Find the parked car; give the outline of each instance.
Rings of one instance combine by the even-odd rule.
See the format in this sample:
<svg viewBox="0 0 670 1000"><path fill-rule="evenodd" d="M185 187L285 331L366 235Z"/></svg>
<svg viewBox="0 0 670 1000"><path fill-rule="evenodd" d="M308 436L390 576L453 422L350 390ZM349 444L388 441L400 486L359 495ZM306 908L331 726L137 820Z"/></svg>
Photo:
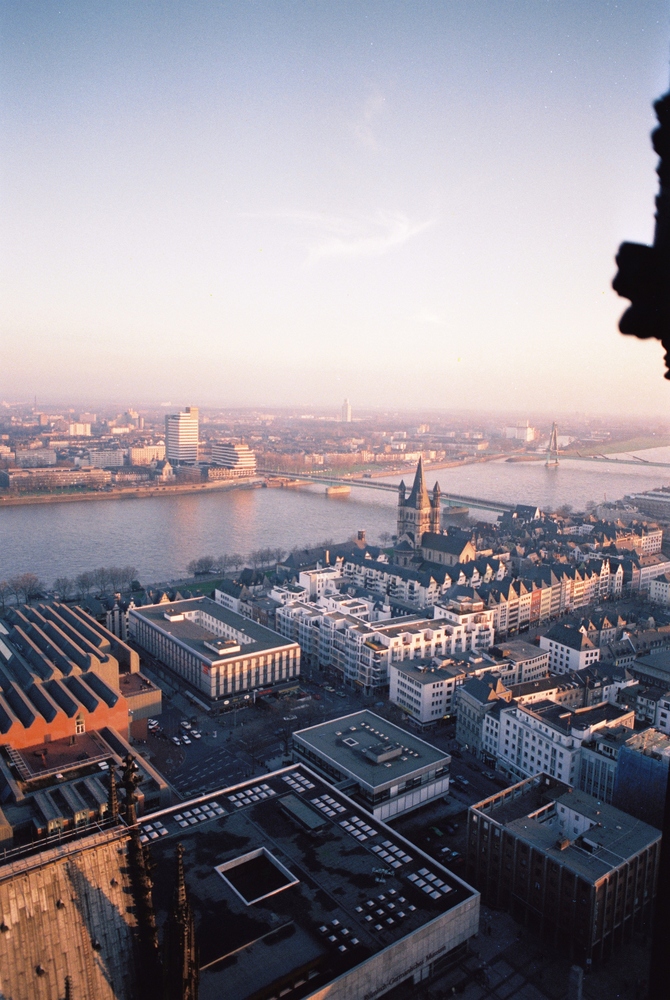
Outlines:
<svg viewBox="0 0 670 1000"><path fill-rule="evenodd" d="M192 742L190 738L185 734L181 736L182 742L182 743L186 745L192 745Z"/></svg>
<svg viewBox="0 0 670 1000"><path fill-rule="evenodd" d="M176 736L172 736L171 741L177 746L181 746L181 740Z"/></svg>
<svg viewBox="0 0 670 1000"><path fill-rule="evenodd" d="M337 697L341 698L343 699L347 697L346 693L341 691L336 691L335 693Z"/></svg>
<svg viewBox="0 0 670 1000"><path fill-rule="evenodd" d="M484 776L488 779L491 780L495 780L496 776L494 772L490 771L486 771L488 772L484 772Z"/></svg>
<svg viewBox="0 0 670 1000"><path fill-rule="evenodd" d="M194 729L192 729L190 735L194 739L198 740L202 738L202 734L198 731Z"/></svg>
<svg viewBox="0 0 670 1000"><path fill-rule="evenodd" d="M181 728L187 731L191 731L192 727L191 723L187 721L181 721L180 724Z"/></svg>
<svg viewBox="0 0 670 1000"><path fill-rule="evenodd" d="M457 749L454 749L450 751L451 756L457 758L457 759L461 759L463 755L462 755L461 751Z"/></svg>

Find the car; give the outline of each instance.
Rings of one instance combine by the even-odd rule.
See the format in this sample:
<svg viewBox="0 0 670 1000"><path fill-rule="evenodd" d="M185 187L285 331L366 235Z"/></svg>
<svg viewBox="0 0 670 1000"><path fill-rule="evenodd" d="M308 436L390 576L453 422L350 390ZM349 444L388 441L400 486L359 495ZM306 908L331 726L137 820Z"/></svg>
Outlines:
<svg viewBox="0 0 670 1000"><path fill-rule="evenodd" d="M191 740L188 736L184 734L181 738L182 739L182 743L186 745L192 745L192 741Z"/></svg>
<svg viewBox="0 0 670 1000"><path fill-rule="evenodd" d="M335 688L329 685L326 685L325 688L326 691L330 693L335 693Z"/></svg>
<svg viewBox="0 0 670 1000"><path fill-rule="evenodd" d="M100 761L98 765L100 769L104 771L108 771L109 769L109 765L107 761Z"/></svg>
<svg viewBox="0 0 670 1000"><path fill-rule="evenodd" d="M336 691L335 693L337 697L341 698L343 699L347 697L346 693L341 691Z"/></svg>
<svg viewBox="0 0 670 1000"><path fill-rule="evenodd" d="M181 740L176 736L172 736L171 741L177 746L181 746Z"/></svg>
<svg viewBox="0 0 670 1000"><path fill-rule="evenodd" d="M290 716L283 717L283 721L288 722L297 720L298 717L295 715L288 715Z"/></svg>
<svg viewBox="0 0 670 1000"><path fill-rule="evenodd" d="M187 721L181 721L180 724L181 728L187 731L191 731L192 727L191 723Z"/></svg>
<svg viewBox="0 0 670 1000"><path fill-rule="evenodd" d="M484 772L484 776L489 780L495 780L496 776L494 772L490 771L486 771L488 772Z"/></svg>
<svg viewBox="0 0 670 1000"><path fill-rule="evenodd" d="M454 749L450 751L451 756L456 758L458 759L462 759L462 754L459 749Z"/></svg>
<svg viewBox="0 0 670 1000"><path fill-rule="evenodd" d="M202 738L202 734L198 731L194 729L192 729L190 735L194 739L198 740Z"/></svg>
<svg viewBox="0 0 670 1000"><path fill-rule="evenodd" d="M153 718L148 718L147 722L149 726L158 725L158 720L157 720Z"/></svg>

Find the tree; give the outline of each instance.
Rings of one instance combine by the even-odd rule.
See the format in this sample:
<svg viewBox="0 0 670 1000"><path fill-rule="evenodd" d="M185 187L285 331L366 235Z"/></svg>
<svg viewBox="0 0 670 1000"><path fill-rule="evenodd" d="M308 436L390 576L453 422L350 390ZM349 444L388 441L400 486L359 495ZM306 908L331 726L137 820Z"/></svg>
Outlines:
<svg viewBox="0 0 670 1000"><path fill-rule="evenodd" d="M88 571L78 575L75 580L75 586L79 596L85 596L89 594L94 585L94 574Z"/></svg>
<svg viewBox="0 0 670 1000"><path fill-rule="evenodd" d="M231 557L227 554L224 553L218 557L217 563L220 572L225 575L226 572L231 563Z"/></svg>
<svg viewBox="0 0 670 1000"><path fill-rule="evenodd" d="M253 568L256 569L260 563L262 555L262 551L257 549L249 553L249 560Z"/></svg>
<svg viewBox="0 0 670 1000"><path fill-rule="evenodd" d="M54 581L53 588L55 592L57 592L61 600L66 600L72 594L75 585L73 580L68 577L59 577Z"/></svg>
<svg viewBox="0 0 670 1000"><path fill-rule="evenodd" d="M131 565L122 567L122 585L123 589L130 590L133 582L137 577L138 571L136 567Z"/></svg>
<svg viewBox="0 0 670 1000"><path fill-rule="evenodd" d="M244 556L238 553L234 553L229 557L231 566L237 571L245 562Z"/></svg>
<svg viewBox="0 0 670 1000"><path fill-rule="evenodd" d="M278 547L273 550L273 557L277 563L281 563L286 555L286 549L282 547Z"/></svg>
<svg viewBox="0 0 670 1000"><path fill-rule="evenodd" d="M211 573L216 561L213 556L203 556L190 562L188 566L188 571L192 576Z"/></svg>
<svg viewBox="0 0 670 1000"><path fill-rule="evenodd" d="M44 586L37 576L32 573L25 573L9 579L9 584L12 592L15 596L17 605L22 597L26 604L39 595Z"/></svg>
<svg viewBox="0 0 670 1000"><path fill-rule="evenodd" d="M380 533L379 537L382 545L388 545L392 540L392 536L389 532L385 531Z"/></svg>
<svg viewBox="0 0 670 1000"><path fill-rule="evenodd" d="M11 592L11 589L9 583L3 579L0 583L0 606L4 614L6 602Z"/></svg>
<svg viewBox="0 0 670 1000"><path fill-rule="evenodd" d="M93 585L97 590L99 597L102 597L107 591L110 585L110 580L109 571L104 567L100 567L92 572L92 581Z"/></svg>
<svg viewBox="0 0 670 1000"><path fill-rule="evenodd" d="M108 578L111 588L114 593L118 592L121 588L123 573L123 568L113 566L108 568L107 572L108 574Z"/></svg>

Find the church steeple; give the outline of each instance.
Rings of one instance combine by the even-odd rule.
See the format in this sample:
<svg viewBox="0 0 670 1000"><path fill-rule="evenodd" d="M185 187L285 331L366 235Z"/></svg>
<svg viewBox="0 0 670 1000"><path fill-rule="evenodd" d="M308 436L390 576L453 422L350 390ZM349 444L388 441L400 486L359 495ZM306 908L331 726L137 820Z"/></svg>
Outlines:
<svg viewBox="0 0 670 1000"><path fill-rule="evenodd" d="M422 509L427 508L430 504L428 493L425 482L422 457L420 457L418 462L412 490L408 499L408 504L412 506L416 509Z"/></svg>

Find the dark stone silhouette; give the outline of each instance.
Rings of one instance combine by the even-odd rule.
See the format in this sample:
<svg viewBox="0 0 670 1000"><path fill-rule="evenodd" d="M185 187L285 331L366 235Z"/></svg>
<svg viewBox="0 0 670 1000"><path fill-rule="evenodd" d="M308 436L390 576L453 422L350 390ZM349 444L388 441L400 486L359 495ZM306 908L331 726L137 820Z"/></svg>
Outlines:
<svg viewBox="0 0 670 1000"><path fill-rule="evenodd" d="M655 338L661 341L665 350L666 378L670 379L670 92L654 103L659 125L652 134L652 144L660 158L657 168L660 184L659 192L656 198L656 221L654 242L652 246L629 243L621 244L616 259L619 270L613 281L613 288L621 296L630 300L631 305L622 316L619 325L620 332L643 339Z"/></svg>
<svg viewBox="0 0 670 1000"><path fill-rule="evenodd" d="M177 874L173 905L165 929L164 944L165 1000L197 1000L199 976L194 920L187 896L183 862L184 849L182 844L177 844Z"/></svg>

